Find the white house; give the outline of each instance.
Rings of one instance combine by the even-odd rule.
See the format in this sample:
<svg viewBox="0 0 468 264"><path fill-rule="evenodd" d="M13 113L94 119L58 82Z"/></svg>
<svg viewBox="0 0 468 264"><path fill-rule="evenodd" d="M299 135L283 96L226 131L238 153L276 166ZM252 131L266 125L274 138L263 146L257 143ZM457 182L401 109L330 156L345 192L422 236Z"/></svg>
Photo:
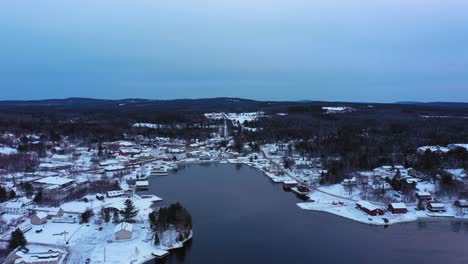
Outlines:
<svg viewBox="0 0 468 264"><path fill-rule="evenodd" d="M25 248L18 248L8 255L5 261L6 264L59 264L63 254L61 251L50 250L42 252L31 252Z"/></svg>
<svg viewBox="0 0 468 264"><path fill-rule="evenodd" d="M114 230L115 240L127 240L132 239L133 229L133 225L129 223L124 222L117 225Z"/></svg>
<svg viewBox="0 0 468 264"><path fill-rule="evenodd" d="M23 202L19 201L8 201L4 203L3 203L1 211L7 213L5 214L18 215L23 215L27 213L27 207Z"/></svg>
<svg viewBox="0 0 468 264"><path fill-rule="evenodd" d="M180 149L171 149L170 152L171 158L177 160L182 160L188 157L187 156L187 155L185 151Z"/></svg>
<svg viewBox="0 0 468 264"><path fill-rule="evenodd" d="M46 223L47 221L47 217L48 217L47 213L43 212L39 212L31 216L31 224L34 225L41 225Z"/></svg>

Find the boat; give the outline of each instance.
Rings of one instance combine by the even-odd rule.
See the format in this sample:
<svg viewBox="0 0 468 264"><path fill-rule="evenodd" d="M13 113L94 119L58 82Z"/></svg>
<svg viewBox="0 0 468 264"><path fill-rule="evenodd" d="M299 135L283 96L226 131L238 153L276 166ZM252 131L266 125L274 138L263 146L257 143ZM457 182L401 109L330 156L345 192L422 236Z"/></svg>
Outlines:
<svg viewBox="0 0 468 264"><path fill-rule="evenodd" d="M294 193L300 198L304 200L308 200L309 198L308 194L310 191L310 189L302 185L299 185L295 187L290 188L292 189L290 190Z"/></svg>
<svg viewBox="0 0 468 264"><path fill-rule="evenodd" d="M290 188L296 187L298 183L296 182L298 181L292 180L287 180L283 182L283 188L285 191L289 191L292 189Z"/></svg>
<svg viewBox="0 0 468 264"><path fill-rule="evenodd" d="M167 168L164 166L157 166L152 169L151 174L153 176L163 176L168 175Z"/></svg>
<svg viewBox="0 0 468 264"><path fill-rule="evenodd" d="M156 250L153 250L152 255L158 258L163 258L168 255L169 255L169 252L165 250L158 249L154 249Z"/></svg>
<svg viewBox="0 0 468 264"><path fill-rule="evenodd" d="M148 190L149 188L149 182L147 181L136 181L135 183L135 187L136 191L143 190Z"/></svg>

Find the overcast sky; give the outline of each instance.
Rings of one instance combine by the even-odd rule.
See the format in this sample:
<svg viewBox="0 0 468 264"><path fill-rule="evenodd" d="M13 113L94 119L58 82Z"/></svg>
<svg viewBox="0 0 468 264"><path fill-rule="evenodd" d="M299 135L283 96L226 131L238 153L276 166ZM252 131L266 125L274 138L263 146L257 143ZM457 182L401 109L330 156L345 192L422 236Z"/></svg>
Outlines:
<svg viewBox="0 0 468 264"><path fill-rule="evenodd" d="M18 0L8 1L0 1L0 99L35 99L77 97L110 98L143 98L160 99L218 97L223 96L270 100L316 100L378 102L390 102L407 100L468 102L468 0L215 0Z"/></svg>

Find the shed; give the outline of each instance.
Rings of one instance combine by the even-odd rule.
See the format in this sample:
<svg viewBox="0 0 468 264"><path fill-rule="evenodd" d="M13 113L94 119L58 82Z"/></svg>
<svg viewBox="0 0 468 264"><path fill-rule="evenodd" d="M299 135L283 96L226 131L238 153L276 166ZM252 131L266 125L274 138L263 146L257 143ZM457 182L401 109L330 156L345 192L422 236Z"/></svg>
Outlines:
<svg viewBox="0 0 468 264"><path fill-rule="evenodd" d="M115 240L128 240L132 239L133 229L133 225L129 223L124 222L117 225L114 230Z"/></svg>
<svg viewBox="0 0 468 264"><path fill-rule="evenodd" d="M383 210L379 208L367 201L363 201L363 200L356 203L356 207L361 210L365 212L370 215L374 216L379 215L384 215L384 210Z"/></svg>
<svg viewBox="0 0 468 264"><path fill-rule="evenodd" d="M416 198L420 200L426 200L428 201L432 200L432 195L430 193L426 192L417 192L416 194Z"/></svg>
<svg viewBox="0 0 468 264"><path fill-rule="evenodd" d="M34 225L41 225L46 223L47 221L48 214L44 212L37 212L36 214L32 215L31 220L31 224Z"/></svg>
<svg viewBox="0 0 468 264"><path fill-rule="evenodd" d="M458 200L454 202L454 205L461 208L468 208L468 201L466 200Z"/></svg>
<svg viewBox="0 0 468 264"><path fill-rule="evenodd" d="M408 210L405 204L403 203L390 203L388 206L389 211L393 213L394 214L403 214L408 212Z"/></svg>
<svg viewBox="0 0 468 264"><path fill-rule="evenodd" d="M429 202L428 204L427 202L427 209L432 212L445 212L446 210L446 208L444 204L442 203Z"/></svg>

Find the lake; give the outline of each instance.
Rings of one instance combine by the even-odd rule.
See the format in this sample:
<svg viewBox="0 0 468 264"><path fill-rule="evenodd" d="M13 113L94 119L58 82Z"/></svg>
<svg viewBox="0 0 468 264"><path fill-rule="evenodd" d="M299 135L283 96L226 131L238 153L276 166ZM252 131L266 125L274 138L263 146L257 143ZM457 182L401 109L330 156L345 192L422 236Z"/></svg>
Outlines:
<svg viewBox="0 0 468 264"><path fill-rule="evenodd" d="M164 263L171 264L188 263L192 264L225 263L267 263L271 264L298 263L409 263L413 264L452 263L468 263L468 223L444 219L431 219L408 223L393 225L387 228L367 225L329 214L302 210L295 205L301 201L291 193L283 191L281 184L274 184L258 170L244 165L207 163L181 165L178 171L172 172L168 176L150 177L150 186L149 193L162 197L165 205L177 201L189 210L193 218L193 240L183 249L178 250L162 261L151 261L146 263Z"/></svg>

